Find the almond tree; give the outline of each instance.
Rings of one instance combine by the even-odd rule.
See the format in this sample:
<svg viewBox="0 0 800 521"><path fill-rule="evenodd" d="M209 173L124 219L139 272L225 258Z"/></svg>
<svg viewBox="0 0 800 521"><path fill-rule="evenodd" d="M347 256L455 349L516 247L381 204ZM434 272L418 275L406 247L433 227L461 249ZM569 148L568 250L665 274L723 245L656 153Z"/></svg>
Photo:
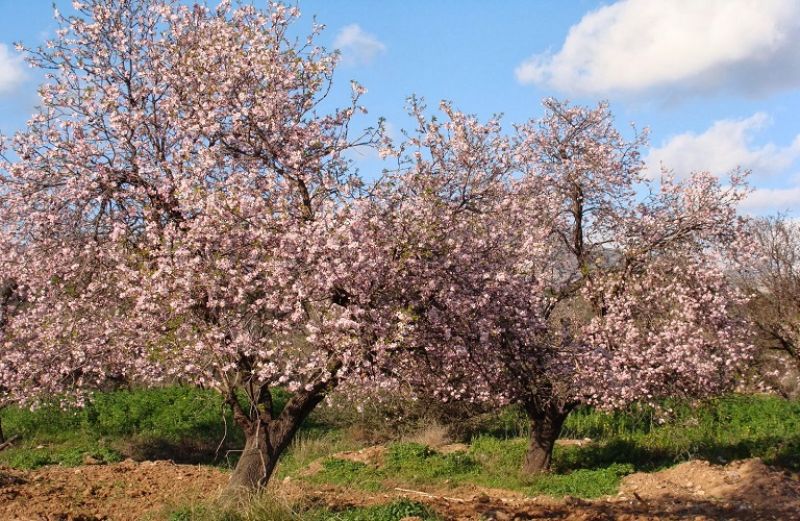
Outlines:
<svg viewBox="0 0 800 521"><path fill-rule="evenodd" d="M552 329L561 328L556 357L542 359L541 366L548 368L522 404L532 421L531 443L523 468L531 473L549 467L553 443L567 414L580 402L607 408L619 407L637 400L651 401L663 397L703 397L728 391L736 382L737 371L751 356L748 324L734 312L743 297L728 283L724 271L729 252L749 248L743 220L735 210L747 192L742 175L734 171L727 186L706 172L695 173L683 182L675 182L667 172L655 188L643 176L638 149L644 142L643 135L627 142L614 127L610 112L604 103L594 110L547 101L545 118L522 129L522 145L528 176L560 202L558 213L553 216L551 255L565 259L557 273L547 283L550 299L544 313ZM548 369L555 360L557 370Z"/></svg>
<svg viewBox="0 0 800 521"><path fill-rule="evenodd" d="M363 89L354 84L352 104L325 113L336 57L314 44L314 34L299 42L288 35L298 10L273 3L267 11L223 1L216 9L169 0L89 0L74 3L76 16L57 16L62 29L44 48L26 49L31 64L47 73L38 109L25 130L6 142L0 166L0 272L16 282L25 302L5 324L0 378L9 398L21 403L54 396L81 402L88 391L111 379L125 378L147 385L178 380L220 391L247 439L231 480L231 489L263 487L302 421L338 382L361 368L395 321L371 307L373 273L381 254L358 242L362 227L375 225L358 217L364 201L360 182L342 155L351 147L374 142L373 131L353 139L347 132ZM278 385L293 393L284 408L277 411L269 391Z"/></svg>
<svg viewBox="0 0 800 521"><path fill-rule="evenodd" d="M391 184L396 190L395 216L386 223L397 243L400 291L411 299L403 315L403 356L393 356L385 371L404 381L417 374L416 386L445 400L462 399L521 405L531 422L530 445L522 468L529 474L549 468L554 443L569 412L582 403L613 409L637 400L651 401L664 396L705 396L722 392L734 385L737 369L750 355L746 324L731 310L741 299L723 274L726 251L746 246L735 207L747 191L736 174L727 188L709 174L699 173L682 183L665 176L656 187L644 178L638 148L645 142L642 135L627 142L614 127L606 104L591 110L547 100L543 119L518 126L515 136L505 136L496 119L484 125L444 104L445 121L425 118L423 106L412 107L420 125L396 152L402 165Z"/></svg>

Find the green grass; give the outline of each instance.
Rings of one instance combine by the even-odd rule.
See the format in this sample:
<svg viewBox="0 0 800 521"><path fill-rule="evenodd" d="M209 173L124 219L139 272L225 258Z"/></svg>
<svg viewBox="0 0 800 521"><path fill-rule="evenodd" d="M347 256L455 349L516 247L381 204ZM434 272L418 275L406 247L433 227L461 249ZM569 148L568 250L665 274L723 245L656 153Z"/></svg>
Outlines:
<svg viewBox="0 0 800 521"><path fill-rule="evenodd" d="M571 437L588 437L600 441L596 445L579 448L564 464L568 467L590 467L618 462L634 464L639 470L649 470L666 466L692 458L700 458L719 463L750 457L761 457L769 464L800 471L800 402L769 396L746 396L736 395L715 399L698 405L676 402L664 404L666 418L659 420L655 411L646 408L610 414L603 414L586 410L577 412L570 416L565 431Z"/></svg>
<svg viewBox="0 0 800 521"><path fill-rule="evenodd" d="M251 499L245 504L238 507L224 506L211 502L200 504L182 506L167 512L165 518L169 521L305 521L305 517L300 514L294 507L268 494L263 494Z"/></svg>
<svg viewBox="0 0 800 521"><path fill-rule="evenodd" d="M253 500L243 508L233 509L215 506L213 504L188 506L175 509L167 514L168 521L399 521L404 518L415 516L425 521L439 521L440 517L430 508L420 503L406 499L400 499L389 503L365 507L353 507L341 510L332 510L325 508L316 508L304 509L285 504L268 495L264 495Z"/></svg>
<svg viewBox="0 0 800 521"><path fill-rule="evenodd" d="M328 510L310 511L302 517L303 521L398 521L407 517L418 517L425 521L435 521L441 519L430 508L420 503L405 499L401 499L387 504L357 508L353 508L337 512Z"/></svg>
<svg viewBox="0 0 800 521"><path fill-rule="evenodd" d="M8 449L0 454L2 463L15 468L26 469L32 469L47 465L79 466L89 461L93 463L111 463L121 461L124 457L118 450L108 447L97 441L83 441L70 440L51 446L25 444L21 446Z"/></svg>
<svg viewBox="0 0 800 521"><path fill-rule="evenodd" d="M228 432L226 437L222 401L217 393L186 387L175 386L155 389L124 390L94 394L86 407L66 409L53 405L44 405L32 411L15 407L6 407L0 412L5 436L19 435L21 441L0 453L0 463L19 468L31 468L51 464L73 466L81 464L87 456L99 461L112 462L129 456L138 459L172 459L179 462L225 464L224 456L215 458L215 450L224 436L227 441L224 448L237 448L242 442L242 435L227 415Z"/></svg>
<svg viewBox="0 0 800 521"><path fill-rule="evenodd" d="M628 464L613 464L601 468L569 470L528 479L520 475L518 471L525 448L524 439L513 439L503 440L486 436L475 439L468 452L441 454L426 446L414 443L396 443L389 446L382 465L378 466L333 458L323 461L321 471L305 479L313 483L326 483L373 492L400 486L407 487L451 487L468 484L519 491L531 495L545 494L559 496L569 495L588 498L614 493L617 489L620 479L634 470L633 466ZM560 449L555 457L562 459L566 452Z"/></svg>
<svg viewBox="0 0 800 521"><path fill-rule="evenodd" d="M553 473L527 479L518 472L526 447L526 439L522 437L503 438L488 434L474 437L467 453L440 454L422 444L398 443L389 445L383 466L374 466L334 459L325 460L321 472L307 479L317 483L329 483L372 491L395 486L455 486L466 483L520 491L532 495L542 494L590 498L615 493L622 477L636 471L650 471L667 467L691 458L702 458L717 463L752 457L760 457L770 464L793 470L800 470L800 403L767 396L730 396L699 404L667 402L658 410L642 407L609 414L585 409L577 411L568 419L564 437L591 438L596 442L582 446L558 446L554 452ZM507 429L513 412L505 411L501 417L503 429Z"/></svg>

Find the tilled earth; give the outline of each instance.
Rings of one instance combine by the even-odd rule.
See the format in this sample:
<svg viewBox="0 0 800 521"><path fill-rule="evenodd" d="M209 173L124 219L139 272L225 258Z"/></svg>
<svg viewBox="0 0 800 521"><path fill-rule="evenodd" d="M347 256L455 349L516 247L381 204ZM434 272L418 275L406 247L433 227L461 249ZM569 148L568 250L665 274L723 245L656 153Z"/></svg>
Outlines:
<svg viewBox="0 0 800 521"><path fill-rule="evenodd" d="M46 520L51 521L121 521L151 519L163 519L167 509L171 506L197 503L217 494L227 481L228 475L221 470L209 467L175 464L163 461L137 463L130 459L121 463L106 465L90 465L74 468L51 466L31 471L23 471L0 468L0 521Z"/></svg>
<svg viewBox="0 0 800 521"><path fill-rule="evenodd" d="M408 497L428 504L449 520L552 520L589 521L622 520L633 521L656 520L800 520L800 477L796 474L770 468L757 459L748 459L721 466L699 461L691 461L657 473L630 475L624 479L618 495L590 501L576 499L528 498L516 492L466 487L452 489L396 490L385 493L372 494L329 486L311 486L299 480L287 480L277 485L275 492L289 498L302 498L306 504L326 505L334 509L388 502L399 497ZM32 471L0 469L0 520L131 521L163 519L170 507L201 502L217 496L229 477L223 470L160 461L139 463L127 461L118 464L85 466L77 468L48 467Z"/></svg>

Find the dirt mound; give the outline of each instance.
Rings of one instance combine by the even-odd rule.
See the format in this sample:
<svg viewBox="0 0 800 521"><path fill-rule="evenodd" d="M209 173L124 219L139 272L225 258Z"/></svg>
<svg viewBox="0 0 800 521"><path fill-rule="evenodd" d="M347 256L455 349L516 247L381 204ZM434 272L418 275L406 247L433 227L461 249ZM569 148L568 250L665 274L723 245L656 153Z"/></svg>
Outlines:
<svg viewBox="0 0 800 521"><path fill-rule="evenodd" d="M637 473L626 477L621 484L619 500L633 499L639 502L676 506L694 504L707 506L718 511L728 512L726 519L800 519L800 475L772 469L759 459L755 458L733 462L724 466L697 460L683 463L663 471L652 473Z"/></svg>
<svg viewBox="0 0 800 521"><path fill-rule="evenodd" d="M556 440L556 445L565 446L576 446L580 447L589 445L593 443L593 440L590 438L584 438L582 439L560 439Z"/></svg>
<svg viewBox="0 0 800 521"><path fill-rule="evenodd" d="M435 449L438 452L442 454L448 454L464 452L468 452L470 447L468 445L461 443L451 443L440 446Z"/></svg>
<svg viewBox="0 0 800 521"><path fill-rule="evenodd" d="M310 464L299 473L299 477L306 477L315 475L323 470L323 461L330 458L360 463L377 467L382 465L386 451L386 447L381 445L377 445L354 451L346 451L337 453L317 459ZM285 478L284 483L292 481L291 478Z"/></svg>
<svg viewBox="0 0 800 521"><path fill-rule="evenodd" d="M798 492L796 480L785 480L785 474L770 469L759 459L750 459L734 462L725 466L714 465L705 461L690 461L660 472L632 474L624 479L620 489L622 495L632 495L636 493L645 498L658 498L672 495L707 498L734 498L744 501L759 502L769 498L781 498L790 497Z"/></svg>
<svg viewBox="0 0 800 521"><path fill-rule="evenodd" d="M149 514L156 516L170 505L188 504L212 497L227 483L228 475L222 471L214 468L175 464L163 461L138 463L128 460L122 463L107 465L93 465L75 468L52 466L28 472L2 468L0 472L0 518L4 521L32 521L36 520L59 521L139 521Z"/></svg>
<svg viewBox="0 0 800 521"><path fill-rule="evenodd" d="M374 446L355 451L349 451L336 453L331 456L332 458L370 465L378 466L382 464L386 451L386 447L381 445Z"/></svg>

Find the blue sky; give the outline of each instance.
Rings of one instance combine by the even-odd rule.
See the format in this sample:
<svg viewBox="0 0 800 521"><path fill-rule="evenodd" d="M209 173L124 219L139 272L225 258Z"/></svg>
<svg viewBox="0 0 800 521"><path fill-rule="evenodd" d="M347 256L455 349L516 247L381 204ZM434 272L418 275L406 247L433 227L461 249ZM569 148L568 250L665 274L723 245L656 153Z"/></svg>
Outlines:
<svg viewBox="0 0 800 521"><path fill-rule="evenodd" d="M800 2L796 0L623 0L615 2L587 0L560 1L394 0L299 0L306 24L312 15L327 26L322 43L343 53L335 95L344 97L353 78L369 89L364 99L370 118L385 117L394 130L408 125L403 102L410 94L422 95L433 108L441 98L451 100L461 110L487 117L500 112L508 124L541 115L540 99L549 96L590 104L607 98L621 127L632 121L651 128L651 147L645 152L652 172L662 163L680 175L699 168L722 174L738 165L753 170L751 181L757 189L742 210L759 214L785 212L800 217L800 21ZM9 134L23 125L36 102L36 75L20 65L11 44L18 40L34 46L54 33L50 0L0 0L0 131ZM367 157L358 160L364 173L379 166ZM69 1L55 1L64 12L69 10Z"/></svg>

